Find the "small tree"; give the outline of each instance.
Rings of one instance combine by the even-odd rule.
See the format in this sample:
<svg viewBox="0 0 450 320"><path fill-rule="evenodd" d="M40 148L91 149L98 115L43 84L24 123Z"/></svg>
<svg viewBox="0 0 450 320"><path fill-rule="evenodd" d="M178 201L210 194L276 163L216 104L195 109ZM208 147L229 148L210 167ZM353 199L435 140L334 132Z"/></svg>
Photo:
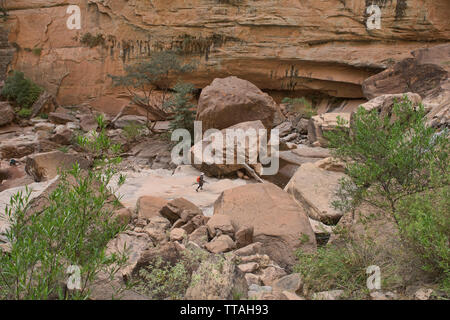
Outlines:
<svg viewBox="0 0 450 320"><path fill-rule="evenodd" d="M192 84L184 83L179 82L174 88L175 93L170 99L165 102L164 107L169 113L173 114L173 118L171 120L169 128L171 132L177 129L187 129L191 133L192 137L194 133L194 123L196 111L195 110L195 105L189 102L192 98L192 94L195 88Z"/></svg>
<svg viewBox="0 0 450 320"><path fill-rule="evenodd" d="M389 210L396 217L398 201L406 197L420 193L433 187L431 168L440 171L444 177L448 170L448 148L449 137L447 132L437 134L433 128L426 126L426 113L423 106L414 107L406 96L401 102L393 104L392 115L387 114L381 117L376 110L367 111L361 106L354 115L349 132L344 121L339 118L337 130L324 135L330 140L330 147L334 149L334 155L346 162L346 171L348 178L342 180L338 194L339 200L334 202L334 206L344 211L352 210L362 202L366 202L379 208Z"/></svg>
<svg viewBox="0 0 450 320"><path fill-rule="evenodd" d="M6 79L5 84L0 94L5 97L9 100L16 102L21 108L25 109L29 109L39 97L43 90L39 86L29 79L25 77L24 72L15 71Z"/></svg>
<svg viewBox="0 0 450 320"><path fill-rule="evenodd" d="M187 72L193 70L192 64L184 64L178 55L173 51L163 51L161 52L156 52L151 55L149 60L140 62L125 67L125 76L111 76L114 85L126 88L132 98L132 101L146 110L147 114L147 126L149 123L149 115L151 114L158 119L163 120L170 116L161 108L164 104L171 82L170 77L174 74L178 74ZM156 103L150 99L154 90L158 90L162 91L162 103Z"/></svg>
<svg viewBox="0 0 450 320"><path fill-rule="evenodd" d="M104 137L95 140L91 145L98 144L93 150L101 153L98 157L102 162L97 161L97 168L83 172L77 163L71 170L61 172L57 186L49 195L45 208L38 209L30 204L30 190L24 193L20 192L13 196L5 212L11 224L4 236L10 245L8 253L0 253L0 299L88 299L91 286L99 278L105 275L113 279L118 270L126 264L128 254L107 254L106 247L107 243L127 227L122 222L114 217L114 211L120 207L119 200L114 195L117 190L111 186L112 180L117 171L116 167L122 159L117 156L117 148L112 148L111 142L106 144L111 147L106 150ZM73 265L79 270L80 287L73 291L66 291L65 286L68 278L67 273ZM118 187L124 183L125 177L119 175Z"/></svg>

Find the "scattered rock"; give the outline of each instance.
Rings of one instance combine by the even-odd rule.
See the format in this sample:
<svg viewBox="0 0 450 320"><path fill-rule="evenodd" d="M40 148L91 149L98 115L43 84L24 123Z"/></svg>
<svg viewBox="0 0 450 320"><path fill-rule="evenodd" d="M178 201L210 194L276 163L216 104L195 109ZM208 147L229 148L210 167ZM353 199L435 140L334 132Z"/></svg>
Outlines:
<svg viewBox="0 0 450 320"><path fill-rule="evenodd" d="M303 287L303 282L300 274L296 273L292 273L294 274L287 275L281 278L274 281L272 285L273 289L281 292L283 291L287 291L295 293L300 293Z"/></svg>
<svg viewBox="0 0 450 320"><path fill-rule="evenodd" d="M259 286L261 283L260 278L259 276L252 273L246 273L245 276L245 278L247 282L248 286L255 285Z"/></svg>
<svg viewBox="0 0 450 320"><path fill-rule="evenodd" d="M316 300L338 300L344 293L344 291L342 290L333 290L329 291L320 292L313 294L313 299Z"/></svg>
<svg viewBox="0 0 450 320"><path fill-rule="evenodd" d="M167 200L159 197L147 196L143 196L138 199L136 207L139 219L150 219L156 216L160 216L160 210L168 204Z"/></svg>
<svg viewBox="0 0 450 320"><path fill-rule="evenodd" d="M218 215L213 215L206 225L207 225L210 237L213 238L218 234L223 234L231 236L229 237L234 237L234 228L230 217L226 215L222 215L216 214Z"/></svg>
<svg viewBox="0 0 450 320"><path fill-rule="evenodd" d="M63 125L69 122L76 122L77 120L76 118L68 113L55 112L51 112L49 115L49 120L57 124L61 124Z"/></svg>
<svg viewBox="0 0 450 320"><path fill-rule="evenodd" d="M370 296L371 300L394 300L398 297L397 296L395 293L387 291L388 292L376 291L372 291L371 293L370 291Z"/></svg>
<svg viewBox="0 0 450 320"><path fill-rule="evenodd" d="M183 198L178 198L168 202L160 211L160 214L168 219L172 223L181 218L186 222L188 217L192 217L196 215L203 215L202 211L193 203Z"/></svg>
<svg viewBox="0 0 450 320"><path fill-rule="evenodd" d="M242 226L235 232L235 237L237 248L242 248L252 243L253 241L253 236L254 228L251 226Z"/></svg>
<svg viewBox="0 0 450 320"><path fill-rule="evenodd" d="M15 118L15 114L14 110L11 105L7 102L0 102L0 115L1 113L0 122L0 127L3 126L7 125L13 122Z"/></svg>
<svg viewBox="0 0 450 320"><path fill-rule="evenodd" d="M254 255L262 252L262 248L263 244L259 242L255 242L245 247L239 249L235 251L234 252L235 255L242 257Z"/></svg>
<svg viewBox="0 0 450 320"><path fill-rule="evenodd" d="M209 251L213 253L222 253L230 251L236 248L236 245L232 238L227 235L220 235L212 240L212 241L205 245L205 248Z"/></svg>
<svg viewBox="0 0 450 320"><path fill-rule="evenodd" d="M340 113L325 113L320 115L314 116L310 119L308 126L308 139L310 143L319 142L321 146L326 146L328 143L324 136L324 132L331 131L335 129L338 125L337 120L339 117L347 122L347 127L350 122L350 113L342 112Z"/></svg>
<svg viewBox="0 0 450 320"><path fill-rule="evenodd" d="M36 182L51 180L58 175L58 170L64 170L71 169L74 164L78 163L81 169L87 169L92 166L92 162L79 154L74 154L64 153L60 151L53 151L51 152L34 154L27 157L25 169L27 173L33 177Z"/></svg>
<svg viewBox="0 0 450 320"><path fill-rule="evenodd" d="M237 295L242 299L247 298L248 286L243 273L236 267L235 262L232 257L226 257L226 258L216 255L215 255L202 262L197 270L192 274L192 281L186 293L185 298L188 300L228 300L235 299Z"/></svg>
<svg viewBox="0 0 450 320"><path fill-rule="evenodd" d="M259 267L258 263L252 262L248 263L238 265L238 267L242 272L247 273L252 273L258 270L259 268Z"/></svg>
<svg viewBox="0 0 450 320"><path fill-rule="evenodd" d="M429 300L431 296L433 293L433 289L429 288L421 288L414 293L414 298L418 300Z"/></svg>
<svg viewBox="0 0 450 320"><path fill-rule="evenodd" d="M189 240L195 243L200 247L201 247L205 246L208 242L208 230L207 226L201 226L199 227L189 235Z"/></svg>
<svg viewBox="0 0 450 320"><path fill-rule="evenodd" d="M187 238L187 234L185 230L180 228L174 228L176 229L172 229L170 233L170 241L182 241Z"/></svg>
<svg viewBox="0 0 450 320"><path fill-rule="evenodd" d="M263 284L267 286L271 286L275 280L276 280L285 276L286 276L286 272L280 267L269 266L262 271L262 274L260 278Z"/></svg>
<svg viewBox="0 0 450 320"><path fill-rule="evenodd" d="M283 291L280 295L281 300L305 300L305 299L292 292L287 291Z"/></svg>

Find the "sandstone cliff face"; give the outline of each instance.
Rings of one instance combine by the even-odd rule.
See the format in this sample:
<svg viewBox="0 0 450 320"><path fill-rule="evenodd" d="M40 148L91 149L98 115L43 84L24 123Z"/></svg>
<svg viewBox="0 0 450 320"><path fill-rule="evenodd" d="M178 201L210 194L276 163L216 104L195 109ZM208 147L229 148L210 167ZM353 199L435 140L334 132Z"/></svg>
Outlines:
<svg viewBox="0 0 450 320"><path fill-rule="evenodd" d="M202 89L215 78L233 75L250 81L263 90L278 91L317 92L335 97L362 98L361 84L367 78L383 70L395 62L410 56L412 50L450 41L450 23L448 17L450 2L446 0L335 0L326 1L312 0L272 0L262 1L240 0L49 0L5 0L10 17L2 28L9 31L9 40L17 49L9 69L19 69L56 95L60 103L73 105L90 99L92 105L105 107L112 112L122 105L120 92L112 90L108 75L121 73L124 65L145 57L153 51L174 48L181 49L186 59L196 59L199 64L198 70L184 78ZM368 29L366 23L370 15L365 11L372 3L381 7L381 29ZM69 30L67 23L74 11L67 13L69 5L76 5L80 8L81 24L80 29ZM104 44L91 48L79 41L86 33L104 35Z"/></svg>

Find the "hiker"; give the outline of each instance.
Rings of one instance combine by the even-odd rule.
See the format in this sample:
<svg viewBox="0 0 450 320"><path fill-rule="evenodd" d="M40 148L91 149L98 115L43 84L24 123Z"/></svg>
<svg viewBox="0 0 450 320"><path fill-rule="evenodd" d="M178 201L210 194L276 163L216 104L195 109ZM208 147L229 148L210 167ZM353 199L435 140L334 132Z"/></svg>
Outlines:
<svg viewBox="0 0 450 320"><path fill-rule="evenodd" d="M202 190L203 190L203 186L206 181L204 179L204 173L202 172L198 178L197 176L197 180L198 186L196 190L197 193L199 189Z"/></svg>

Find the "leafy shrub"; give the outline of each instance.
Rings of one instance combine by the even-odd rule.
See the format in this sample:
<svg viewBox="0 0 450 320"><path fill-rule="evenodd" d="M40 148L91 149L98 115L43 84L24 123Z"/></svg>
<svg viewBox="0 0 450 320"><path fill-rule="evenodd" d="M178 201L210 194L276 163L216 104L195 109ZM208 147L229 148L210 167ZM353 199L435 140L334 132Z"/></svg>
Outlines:
<svg viewBox="0 0 450 320"><path fill-rule="evenodd" d="M450 187L447 185L442 186L439 181L436 188L404 198L399 204L398 213L401 232L415 250L421 256L423 263L423 269L437 276L442 284L442 288L446 294L450 296L450 194ZM442 176L433 178L438 180L442 179Z"/></svg>
<svg viewBox="0 0 450 320"><path fill-rule="evenodd" d="M106 123L103 115L100 115L96 118L99 130L99 132L92 132L90 137L81 135L76 136L76 140L77 144L92 155L97 164L102 164L108 162L109 156L119 154L122 147L118 144L113 144L107 134L106 129Z"/></svg>
<svg viewBox="0 0 450 320"><path fill-rule="evenodd" d="M145 126L134 123L129 123L131 124L127 125L123 128L124 132L125 135L127 139L132 141L136 139L137 137L141 136L145 127Z"/></svg>
<svg viewBox="0 0 450 320"><path fill-rule="evenodd" d="M190 284L192 279L192 274L198 267L202 261L209 255L200 249L188 249L183 252L183 256L175 265L171 265L159 258L158 257L155 261L139 271L137 282L136 290L146 295L152 299L156 299L160 300L169 298L172 299L183 299L186 291Z"/></svg>
<svg viewBox="0 0 450 320"><path fill-rule="evenodd" d="M22 108L17 114L20 116L18 117L25 118L29 118L31 116L32 112L32 110L30 109Z"/></svg>
<svg viewBox="0 0 450 320"><path fill-rule="evenodd" d="M15 71L6 79L5 84L0 94L5 97L9 100L13 100L20 106L23 108L30 108L39 97L44 90L27 78L25 78L24 73Z"/></svg>
<svg viewBox="0 0 450 320"><path fill-rule="evenodd" d="M366 270L368 266L375 265L379 266L383 271L381 279L381 288L386 289L395 288L401 285L401 269L394 256L388 257L382 254L380 249L371 241L364 241L359 243L353 242L344 247L340 247L330 244L322 248L318 248L316 253L305 253L300 250L297 253L298 261L293 270L301 274L304 282L304 289L307 295L311 297L313 293L331 290L343 290L345 295L340 298L362 299L367 298L369 292L366 284L367 278Z"/></svg>
<svg viewBox="0 0 450 320"><path fill-rule="evenodd" d="M169 128L171 132L177 129L184 129L188 130L193 137L194 129L194 123L196 111L195 106L190 101L194 90L194 86L190 84L186 83L178 83L174 88L175 92L172 98L167 101L164 105L164 107L168 112L175 114L171 120Z"/></svg>
<svg viewBox="0 0 450 320"><path fill-rule="evenodd" d="M11 245L10 252L0 255L0 299L85 299L89 297L90 287L100 274L109 276L111 280L114 275L126 262L127 258L125 254L105 255L106 244L126 227L119 220L112 217L120 203L114 195L116 190L109 185L117 171L116 167L121 161L116 148L104 149L105 145L112 146L111 142L106 142L107 137L102 140L92 143L103 146L95 149L99 151L98 157L103 161L96 162L97 168L86 172L81 170L77 162L71 170L61 172L58 184L48 197L48 203L44 208L37 212L35 207L31 206L29 200L31 192L27 189L24 195L21 191L12 197L6 211L12 226L6 231L5 237ZM65 290L66 273L70 265L80 267L81 289L71 292ZM99 117L98 122L103 131L105 126L103 118ZM118 180L119 187L124 183L125 179L121 174Z"/></svg>
<svg viewBox="0 0 450 320"><path fill-rule="evenodd" d="M346 172L349 178L342 180L338 194L338 200L333 203L335 207L345 212L357 207L361 202L366 202L378 208L390 211L395 216L398 201L405 197L430 189L432 185L430 168L434 167L438 171L445 176L448 171L448 146L449 138L448 133L436 134L435 129L426 126L425 110L423 106L414 107L405 95L403 100L393 106L392 115L379 116L377 110L368 111L360 107L354 116L351 124L350 135L344 120L338 119L338 130L325 133L325 137L329 140L334 156L343 160L346 165ZM440 182L448 184L448 180Z"/></svg>
<svg viewBox="0 0 450 320"><path fill-rule="evenodd" d="M87 299L90 293L89 287L95 280L101 271L111 276L116 272L118 266L123 266L127 256L117 255L106 256L105 246L115 235L124 230L124 226L111 217L117 205L117 199L111 196L112 191L108 186L114 171L106 170L82 172L77 164L72 170L62 173L56 189L50 194L48 205L40 212L29 213L29 190L24 195L20 192L11 198L10 204L6 211L7 215L12 223L11 227L6 233L6 237L11 244L10 253L0 255L0 299ZM80 267L81 289L70 292L65 290L67 268L72 265Z"/></svg>
<svg viewBox="0 0 450 320"><path fill-rule="evenodd" d="M443 285L448 292L450 282L449 277L449 237L450 233L449 204L449 135L447 130L437 132L432 128L426 126L425 110L421 104L415 108L405 95L402 101L394 104L391 114L380 116L376 110L368 111L360 107L354 116L348 131L343 120L339 119L338 130L324 134L329 139L334 155L346 163L346 172L348 177L341 181L334 207L346 213L365 203L390 213L399 227L406 244L416 249L417 256L424 260L424 269L438 274L438 280L443 278Z"/></svg>
<svg viewBox="0 0 450 320"><path fill-rule="evenodd" d="M121 76L117 76L109 75L112 79L114 86L124 87L128 90L134 103L144 108L147 112L147 127L149 124L149 118L151 113L156 119L165 119L169 116L161 109L165 103L167 94L170 89L172 81L171 76L192 71L194 68L194 64L184 64L182 60L175 51L163 51L156 52L151 55L149 60L126 66L125 69L125 75ZM155 103L152 99L152 94L154 90L158 90L162 91L162 103Z"/></svg>
<svg viewBox="0 0 450 320"><path fill-rule="evenodd" d="M80 42L81 43L88 46L89 48L93 48L102 45L100 46L104 46L105 42L105 39L103 35L102 34L98 34L95 36L88 32L89 33L86 33L81 37Z"/></svg>

